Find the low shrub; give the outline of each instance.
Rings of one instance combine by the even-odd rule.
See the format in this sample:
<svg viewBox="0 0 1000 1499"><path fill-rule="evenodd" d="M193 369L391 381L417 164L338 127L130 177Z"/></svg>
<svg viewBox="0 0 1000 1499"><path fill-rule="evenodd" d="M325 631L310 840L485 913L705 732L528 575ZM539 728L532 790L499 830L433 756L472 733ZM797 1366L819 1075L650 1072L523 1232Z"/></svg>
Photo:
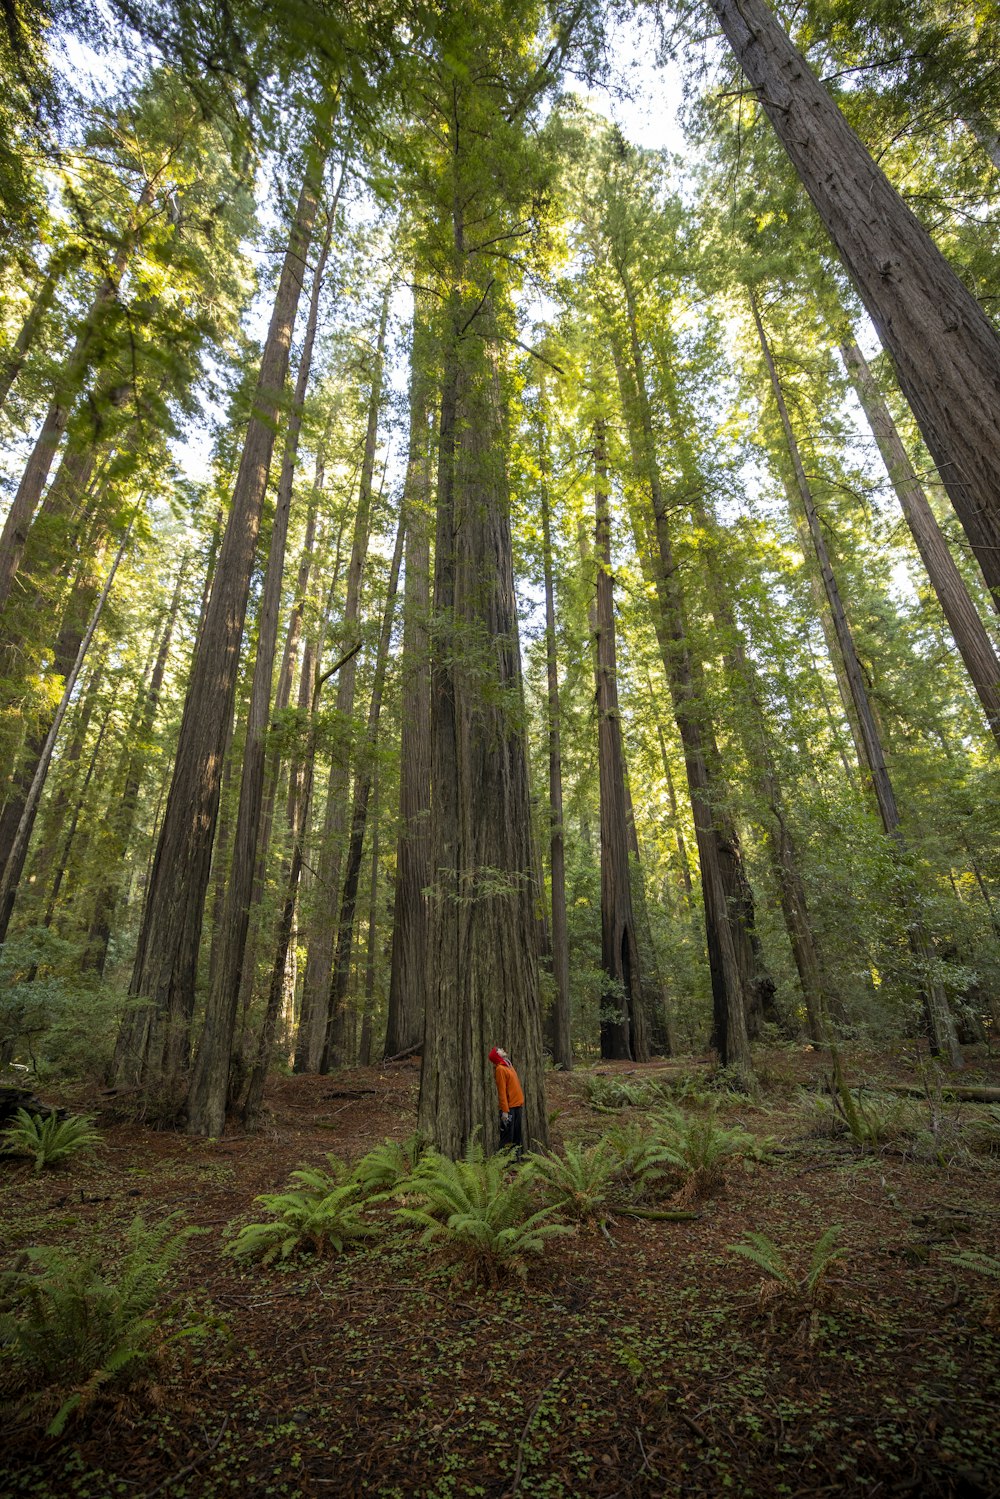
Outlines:
<svg viewBox="0 0 1000 1499"><path fill-rule="evenodd" d="M433 1150L424 1155L405 1185L406 1202L394 1214L399 1222L422 1230L421 1241L437 1248L457 1272L495 1287L501 1279L513 1275L525 1277L530 1258L539 1255L556 1238L574 1231L569 1225L558 1221L555 1207L536 1208L531 1192L532 1167L528 1162L516 1167L506 1151L485 1158L480 1147L472 1146L464 1159L453 1161Z"/></svg>
<svg viewBox="0 0 1000 1499"><path fill-rule="evenodd" d="M342 1252L347 1245L371 1236L377 1227L362 1215L364 1188L337 1157L327 1154L328 1169L304 1166L291 1173L291 1186L283 1192L262 1194L255 1199L271 1216L270 1221L249 1223L242 1226L225 1251L236 1258L259 1260L265 1265L306 1251L319 1255Z"/></svg>
<svg viewBox="0 0 1000 1499"><path fill-rule="evenodd" d="M48 1418L46 1435L60 1435L71 1415L82 1413L100 1391L113 1384L135 1386L148 1377L172 1341L200 1331L203 1325L182 1322L170 1329L171 1308L157 1308L169 1274L196 1228L178 1226L179 1213L150 1228L138 1216L127 1231L127 1253L109 1270L104 1253L80 1254L35 1246L24 1253L28 1267L8 1273L3 1279L0 1318L0 1383L12 1414Z"/></svg>
<svg viewBox="0 0 1000 1499"><path fill-rule="evenodd" d="M574 1221L583 1222L599 1217L613 1183L619 1174L619 1163L603 1139L590 1146L566 1142L562 1156L555 1153L533 1155L530 1159L532 1177L539 1185L545 1204Z"/></svg>
<svg viewBox="0 0 1000 1499"><path fill-rule="evenodd" d="M765 1278L760 1284L759 1302L767 1311L772 1328L778 1313L790 1313L794 1321L806 1329L810 1341L814 1341L818 1333L820 1310L830 1299L829 1273L833 1264L845 1257L846 1249L837 1244L842 1229L838 1224L825 1229L812 1248L805 1269L794 1267L788 1252L762 1233L748 1231L740 1243L727 1246L728 1251L745 1259L764 1272Z"/></svg>
<svg viewBox="0 0 1000 1499"><path fill-rule="evenodd" d="M92 1116L70 1115L61 1120L54 1111L44 1115L30 1113L19 1107L14 1122L2 1132L3 1152L33 1156L35 1173L60 1165L73 1155L92 1151L103 1143Z"/></svg>

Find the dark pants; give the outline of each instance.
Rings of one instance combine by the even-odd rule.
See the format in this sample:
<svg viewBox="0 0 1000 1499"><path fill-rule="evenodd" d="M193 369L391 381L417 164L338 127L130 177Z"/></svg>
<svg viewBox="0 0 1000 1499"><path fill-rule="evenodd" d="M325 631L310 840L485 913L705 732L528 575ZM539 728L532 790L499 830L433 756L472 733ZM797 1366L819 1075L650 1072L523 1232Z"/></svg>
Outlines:
<svg viewBox="0 0 1000 1499"><path fill-rule="evenodd" d="M505 1125L501 1116L500 1125L500 1148L514 1148L519 1161L523 1154L523 1106L518 1106L509 1110L509 1119Z"/></svg>

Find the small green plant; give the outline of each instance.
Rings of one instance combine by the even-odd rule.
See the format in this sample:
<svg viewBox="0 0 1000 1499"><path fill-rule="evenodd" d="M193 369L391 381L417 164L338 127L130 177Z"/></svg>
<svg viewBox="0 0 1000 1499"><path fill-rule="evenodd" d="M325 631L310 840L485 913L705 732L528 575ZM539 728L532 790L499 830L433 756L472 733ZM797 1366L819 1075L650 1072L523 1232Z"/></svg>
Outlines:
<svg viewBox="0 0 1000 1499"><path fill-rule="evenodd" d="M96 1252L83 1256L49 1247L34 1247L24 1253L29 1266L4 1276L3 1293L4 1309L0 1314L0 1365L3 1386L15 1409L33 1415L52 1415L45 1433L59 1436L70 1416L83 1410L106 1385L139 1383L165 1352L167 1344L201 1330L201 1324L183 1323L168 1332L169 1309L156 1309L168 1275L191 1236L202 1231L191 1226L179 1228L176 1212L151 1228L137 1216L127 1231L127 1251L118 1265L108 1272L105 1254Z"/></svg>
<svg viewBox="0 0 1000 1499"><path fill-rule="evenodd" d="M775 1313L781 1309L789 1309L797 1320L808 1325L809 1340L813 1341L817 1334L819 1309L829 1300L829 1273L831 1266L846 1255L846 1248L837 1245L842 1229L840 1225L833 1225L824 1230L812 1248L807 1266L801 1272L794 1267L786 1251L761 1232L747 1232L740 1243L727 1246L728 1251L745 1259L764 1272L765 1278L760 1287L760 1304L767 1308L773 1325Z"/></svg>
<svg viewBox="0 0 1000 1499"><path fill-rule="evenodd" d="M602 1140L591 1146L567 1142L562 1156L552 1153L531 1156L531 1173L540 1186L545 1203L570 1219L581 1222L598 1218L619 1170L618 1162Z"/></svg>
<svg viewBox="0 0 1000 1499"><path fill-rule="evenodd" d="M370 1151L357 1162L352 1173L353 1177L361 1186L366 1197L379 1193L390 1193L409 1177L427 1147L427 1142L418 1134L414 1134L401 1144L387 1140Z"/></svg>
<svg viewBox="0 0 1000 1499"><path fill-rule="evenodd" d="M965 1270L971 1271L993 1283L989 1290L983 1320L985 1326L992 1329L1000 1328L1000 1257L977 1251L968 1250L944 1257L947 1262Z"/></svg>
<svg viewBox="0 0 1000 1499"><path fill-rule="evenodd" d="M54 1112L44 1115L34 1115L19 1107L14 1122L3 1131L3 1149L6 1153L33 1155L35 1173L61 1164L72 1155L91 1151L102 1144L101 1136L94 1126L93 1116L70 1115L61 1121Z"/></svg>
<svg viewBox="0 0 1000 1499"><path fill-rule="evenodd" d="M636 1122L614 1124L603 1136L602 1143L614 1162L618 1180L634 1199L645 1197L662 1185L677 1162L674 1152L655 1135Z"/></svg>
<svg viewBox="0 0 1000 1499"><path fill-rule="evenodd" d="M620 1078L591 1074L582 1078L582 1091L589 1106L598 1112L605 1113L617 1112L628 1107L649 1107L662 1099L662 1090L653 1084L640 1081L630 1081Z"/></svg>
<svg viewBox="0 0 1000 1499"><path fill-rule="evenodd" d="M571 1226L557 1221L554 1207L535 1208L531 1195L532 1165L513 1167L507 1152L484 1158L481 1148L473 1145L464 1159L453 1161L433 1150L425 1154L405 1186L407 1203L396 1211L398 1221L421 1230L422 1243L436 1245L459 1272L495 1287L504 1276L526 1276L529 1257L539 1255L554 1238L573 1232Z"/></svg>
<svg viewBox="0 0 1000 1499"><path fill-rule="evenodd" d="M661 1150L663 1161L683 1173L685 1193L692 1197L704 1195L720 1185L724 1177L725 1165L728 1160L757 1152L754 1136L739 1127L725 1128L713 1116L687 1117L679 1109L669 1106L657 1112L653 1119L653 1137Z"/></svg>
<svg viewBox="0 0 1000 1499"><path fill-rule="evenodd" d="M272 1215L271 1221L250 1223L243 1226L225 1251L240 1259L258 1259L265 1265L301 1252L311 1252L319 1255L342 1252L346 1245L372 1235L377 1229L361 1212L363 1189L360 1182L352 1177L344 1163L327 1154L328 1169L303 1166L291 1174L291 1186L284 1192L263 1194L254 1199Z"/></svg>

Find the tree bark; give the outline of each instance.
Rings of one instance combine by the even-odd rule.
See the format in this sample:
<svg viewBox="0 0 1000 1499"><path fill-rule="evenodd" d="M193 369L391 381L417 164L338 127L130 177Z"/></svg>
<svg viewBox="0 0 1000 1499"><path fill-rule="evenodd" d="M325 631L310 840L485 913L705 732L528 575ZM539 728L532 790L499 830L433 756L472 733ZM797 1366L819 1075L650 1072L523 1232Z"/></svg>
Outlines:
<svg viewBox="0 0 1000 1499"><path fill-rule="evenodd" d="M16 899L18 886L54 747L84 660L98 625L105 604L131 533L131 523L123 537L118 551L106 578L78 647L72 667L66 678L63 693L44 743L25 801L13 843L0 883L0 944L4 943Z"/></svg>
<svg viewBox="0 0 1000 1499"><path fill-rule="evenodd" d="M234 701L240 651L264 495L272 457L278 409L285 384L292 333L317 206L323 164L316 154L307 169L291 229L259 371L253 409L248 425L230 512L189 683L172 781L147 894L130 992L136 1002L120 1029L113 1068L118 1083L161 1080L169 1092L175 1092L188 1043L203 915L219 801L221 764Z"/></svg>
<svg viewBox="0 0 1000 1499"><path fill-rule="evenodd" d="M166 667L179 612L188 561L186 554L181 560L172 598L166 612L161 636L147 690L139 696L128 728L125 751L126 761L121 793L116 799L110 822L110 850L113 866L99 887L89 930L87 947L80 964L103 978L114 917L120 894L121 879L119 869L132 835L143 777L148 759L148 745L159 707Z"/></svg>
<svg viewBox="0 0 1000 1499"><path fill-rule="evenodd" d="M762 0L708 0L736 56L827 229L895 367L899 380L999 610L1000 594L1000 339L988 318L875 163Z"/></svg>
<svg viewBox="0 0 1000 1499"><path fill-rule="evenodd" d="M717 777L713 773L718 758L698 664L691 652L685 607L675 562L669 518L656 461L648 399L643 404L642 355L631 380L622 353L612 341L624 411L633 415L627 424L633 462L649 488L656 556L648 556L644 537L636 536L656 589L657 614L655 621L675 717L683 748L700 865L707 948L713 995L713 1040L722 1062L747 1084L753 1075L746 1015L753 1001L752 978L753 957L744 923L745 904L731 898L729 884L738 872L741 861L735 830L723 822L718 806Z"/></svg>
<svg viewBox="0 0 1000 1499"><path fill-rule="evenodd" d="M74 346L57 378L57 387L23 474L0 536L0 611L6 604L21 561L29 530L62 435L92 359L95 340L117 298L120 281L130 258L139 243L142 214L152 201L154 182L146 180L119 245L110 271L100 284L90 308L78 332Z"/></svg>
<svg viewBox="0 0 1000 1499"><path fill-rule="evenodd" d="M964 1066L945 992L931 970L933 960L930 940L916 905L916 896L908 872L901 866L906 849L893 785L886 765L883 747L854 643L799 450L755 294L750 289L749 298L760 345L784 431L788 451L835 626L841 659L846 673L872 779L873 790L884 830L901 856L897 866L904 888L908 940L919 968L925 970L917 982L935 1050L947 1054L954 1068Z"/></svg>
<svg viewBox="0 0 1000 1499"><path fill-rule="evenodd" d="M294 1066L296 1072L314 1072L320 1067L326 1034L336 931L335 917L339 895L350 763L349 751L342 752L331 765L318 874L315 908L309 926L309 940ZM368 410L367 425L342 628L344 639L357 630L363 574L369 541L378 423L381 409L385 350L390 290L387 282L383 294ZM338 717L349 726L353 713L357 664L352 657L339 676L336 705Z"/></svg>
<svg viewBox="0 0 1000 1499"><path fill-rule="evenodd" d="M534 915L527 752L507 486L505 413L496 359L490 342L492 282L478 292L466 247L460 195L456 184L452 214L453 286L447 310L440 422L432 671L432 758L433 862L426 1029L418 1117L419 1128L446 1154L457 1157L477 1134L488 1151L497 1139L497 1098L488 1052L498 1044L511 1054L525 1088L525 1140L543 1147L547 1138ZM472 324L483 338L467 335Z"/></svg>
<svg viewBox="0 0 1000 1499"><path fill-rule="evenodd" d="M369 708L366 734L356 770L351 826L340 906L335 957L326 1021L326 1031L320 1071L325 1072L345 1061L345 1011L350 973L355 913L370 795L375 777L379 722L395 609L395 603L404 542L406 511L404 506L401 511L390 569L384 615L377 651L375 674Z"/></svg>
<svg viewBox="0 0 1000 1499"><path fill-rule="evenodd" d="M601 844L602 969L606 979L601 998L600 1041L602 1057L645 1061L649 1058L648 1036L641 1004L641 966L631 894L625 789L625 764L618 697L605 420L599 418L594 424L596 600L596 699L598 719Z"/></svg>
<svg viewBox="0 0 1000 1499"><path fill-rule="evenodd" d="M234 838L233 857L222 917L222 943L218 966L208 997L205 1020L188 1090L186 1132L218 1137L224 1130L229 1077L258 848L265 774L266 736L270 710L285 554L300 430L310 375L322 284L344 172L343 167L335 198L327 214L325 231L314 275L304 339L286 435L258 621L258 638L243 754L239 803Z"/></svg>
<svg viewBox="0 0 1000 1499"><path fill-rule="evenodd" d="M850 337L840 345L841 356L877 444L887 472L931 582L985 714L988 726L1000 747L1000 665L990 637L956 565L869 366L856 342Z"/></svg>
<svg viewBox="0 0 1000 1499"><path fill-rule="evenodd" d="M428 926L429 916L427 890L431 883L430 778L430 642L428 629L430 608L430 509L431 463L429 337L424 321L427 312L418 303L415 310L410 389L410 430L406 490L407 519L403 613L402 681L399 817L388 1010L384 1057L395 1056L421 1044L424 1031Z"/></svg>
<svg viewBox="0 0 1000 1499"><path fill-rule="evenodd" d="M541 479L539 495L542 525L544 586L545 594L547 701L549 760L549 798L552 968L554 994L551 1030L554 1064L567 1072L573 1065L571 1027L569 955L565 884L565 852L563 816L561 753L561 728L549 492L549 465L547 421L543 387L539 454Z"/></svg>

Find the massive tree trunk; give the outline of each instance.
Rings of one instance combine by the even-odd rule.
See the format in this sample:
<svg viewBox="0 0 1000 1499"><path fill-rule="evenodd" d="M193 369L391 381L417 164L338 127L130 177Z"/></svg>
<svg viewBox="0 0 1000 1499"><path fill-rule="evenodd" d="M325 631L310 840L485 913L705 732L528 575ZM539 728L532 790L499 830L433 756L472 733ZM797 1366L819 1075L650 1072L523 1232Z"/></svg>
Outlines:
<svg viewBox="0 0 1000 1499"><path fill-rule="evenodd" d="M599 748L601 851L601 904L603 988L601 998L600 1035L601 1056L648 1061L648 1037L641 1001L641 965L631 893L625 789L625 764L618 697L605 420L599 418L594 425L596 602L594 617L596 632L595 666Z"/></svg>
<svg viewBox="0 0 1000 1499"><path fill-rule="evenodd" d="M798 491L808 524L836 631L841 659L846 673L870 771L875 798L885 832L902 856L906 850L894 789L885 760L884 751L856 649L785 402L784 396L755 295L750 291L750 303L762 351L781 421ZM943 986L933 973L933 957L930 940L919 911L918 896L900 858L899 868L909 943L919 970L918 986L935 1051L947 1053L954 1067L962 1067L963 1060Z"/></svg>
<svg viewBox="0 0 1000 1499"><path fill-rule="evenodd" d="M432 672L432 748L433 868L426 1027L418 1120L421 1130L449 1155L461 1154L475 1133L489 1150L497 1138L497 1099L487 1052L496 1044L510 1052L525 1087L525 1138L543 1146L547 1138L534 915L527 753L507 488L505 412L494 347L486 338L463 336L476 319L478 333L492 333L491 282L479 296L459 292L469 271L458 191L452 219L456 282L447 311L440 423Z"/></svg>
<svg viewBox="0 0 1000 1499"><path fill-rule="evenodd" d="M988 318L875 163L762 0L708 0L739 61L834 242L894 364L898 378L999 610L1000 606L1000 339Z"/></svg>
<svg viewBox="0 0 1000 1499"><path fill-rule="evenodd" d="M186 1048L194 1000L198 953L219 800L221 765L234 702L241 644L265 489L272 459L278 409L286 381L290 344L316 211L323 163L314 157L305 175L278 284L227 525L190 678L172 780L147 895L130 991L135 1002L120 1029L113 1070L119 1083L161 1080L175 1092Z"/></svg>
<svg viewBox="0 0 1000 1499"><path fill-rule="evenodd" d="M572 1069L572 1051L568 936L565 885L565 854L562 799L561 730L550 514L547 415L543 398L540 435L540 503L542 528L546 631L547 710L549 754L549 797L552 971L554 990L551 1030L554 1064L567 1071Z"/></svg>
<svg viewBox="0 0 1000 1499"><path fill-rule="evenodd" d="M846 370L864 411L904 515L985 714L989 728L1000 746L1000 663L988 633L953 558L869 366L856 342L850 337L840 345Z"/></svg>
<svg viewBox="0 0 1000 1499"><path fill-rule="evenodd" d="M188 1090L186 1128L189 1133L219 1136L223 1131L238 1003L249 921L263 800L267 728L269 719L286 545L301 423L309 383L322 284L344 171L327 217L326 228L314 274L308 316L287 430L258 619L258 639L243 753L240 793L231 866L222 916L222 943L218 965L208 997L205 1021Z"/></svg>
<svg viewBox="0 0 1000 1499"><path fill-rule="evenodd" d="M336 931L336 918L350 770L349 750L337 752L330 770L314 910L310 917L308 950L294 1066L297 1072L314 1072L319 1068L325 1043ZM381 407L390 286L384 288L368 409L366 433L341 635L344 641L357 632L363 575L369 541L376 448ZM357 664L352 656L339 676L336 705L338 717L348 726L353 714Z"/></svg>
<svg viewBox="0 0 1000 1499"><path fill-rule="evenodd" d="M352 953L355 911L370 797L375 777L379 722L391 640L406 521L406 506L401 509L388 583L386 602L379 642L365 738L357 763L351 824L338 924L335 957L321 1067L323 1073L345 1062L345 1014Z"/></svg>

